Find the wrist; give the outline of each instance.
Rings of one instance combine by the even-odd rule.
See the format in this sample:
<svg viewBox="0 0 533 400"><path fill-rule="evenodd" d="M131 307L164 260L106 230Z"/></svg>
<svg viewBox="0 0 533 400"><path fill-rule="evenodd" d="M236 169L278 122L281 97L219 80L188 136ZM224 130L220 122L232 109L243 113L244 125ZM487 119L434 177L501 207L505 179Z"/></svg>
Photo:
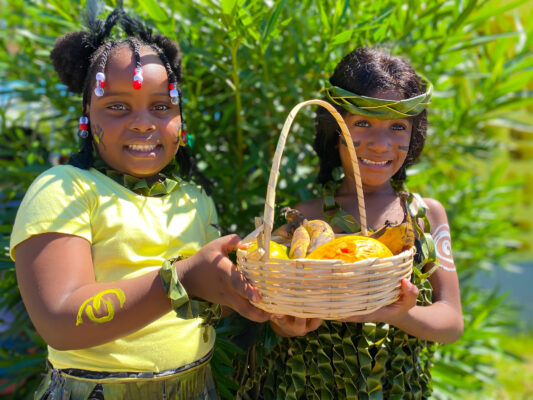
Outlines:
<svg viewBox="0 0 533 400"><path fill-rule="evenodd" d="M172 267L176 272L177 279L185 290L189 297L194 297L195 295L194 285L192 283L191 275L192 270L191 265L191 257L187 258L183 258L182 256L171 259L172 263Z"/></svg>
<svg viewBox="0 0 533 400"><path fill-rule="evenodd" d="M181 256L165 260L162 266L160 272L161 281L166 292L171 301L171 305L177 316L182 319L203 318L202 325L213 325L222 317L222 309L220 305L208 302L198 298L194 299L194 292L190 291L191 285L186 286L189 280L192 269L189 259L185 259ZM207 340L205 335L208 333L207 329L204 333L204 339Z"/></svg>
<svg viewBox="0 0 533 400"><path fill-rule="evenodd" d="M188 293L178 277L178 272L175 266L175 262L181 259L181 257L177 257L175 258L167 259L162 265L160 272L160 277L162 285L168 298L170 299L172 307L175 310L185 304L189 301Z"/></svg>
<svg viewBox="0 0 533 400"><path fill-rule="evenodd" d="M403 310L405 311L401 311L393 313L392 313L385 318L384 318L383 322L401 329L401 326L405 324L406 321L409 317L409 310Z"/></svg>

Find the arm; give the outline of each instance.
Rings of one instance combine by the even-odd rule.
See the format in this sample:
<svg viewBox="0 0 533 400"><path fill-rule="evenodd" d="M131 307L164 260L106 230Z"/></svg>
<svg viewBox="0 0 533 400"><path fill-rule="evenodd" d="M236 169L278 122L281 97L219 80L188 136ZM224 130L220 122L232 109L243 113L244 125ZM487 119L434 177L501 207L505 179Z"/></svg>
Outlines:
<svg viewBox="0 0 533 400"><path fill-rule="evenodd" d="M33 236L16 246L16 271L21 294L29 314L37 330L49 345L59 350L87 348L101 344L136 331L170 311L170 301L166 296L157 270L135 278L113 282L97 283L94 277L90 243L81 237L56 233L47 233ZM175 263L179 278L190 297L199 297L231 307L246 317L256 321L266 321L267 314L251 305L247 299L257 295L256 291L248 284L226 255L237 246L239 239L235 234L212 241L190 258Z"/></svg>
<svg viewBox="0 0 533 400"><path fill-rule="evenodd" d="M443 207L438 201L431 199L424 199L429 207L428 218L431 224L431 230L437 250L437 256L440 266L429 279L433 289L433 303L429 306L416 306L416 298L419 290L407 280L402 280L401 296L398 301L375 312L367 315L349 318L345 321L360 322L368 321L385 322L397 327L414 336L427 340L444 343L450 343L456 341L461 335L463 331L463 321L458 278L451 254L451 246L447 216ZM431 268L431 264L425 268Z"/></svg>

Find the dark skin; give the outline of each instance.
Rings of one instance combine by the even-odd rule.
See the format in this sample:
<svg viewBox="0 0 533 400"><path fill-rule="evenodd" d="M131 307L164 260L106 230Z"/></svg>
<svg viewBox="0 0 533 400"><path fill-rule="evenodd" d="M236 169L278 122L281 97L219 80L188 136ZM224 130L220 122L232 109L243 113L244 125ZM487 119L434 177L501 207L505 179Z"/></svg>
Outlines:
<svg viewBox="0 0 533 400"><path fill-rule="evenodd" d="M105 151L106 149L106 145L104 141L104 135L105 133L101 127L97 124L93 124L92 129L93 136L94 136L98 139L94 139L98 141Z"/></svg>
<svg viewBox="0 0 533 400"><path fill-rule="evenodd" d="M429 206L428 217L436 243L438 260L442 268L438 268L429 279L433 289L433 304L424 307L415 305L418 294L418 288L406 279L401 280L401 290L399 300L370 314L350 317L342 320L346 322L383 322L395 326L412 335L422 339L444 343L455 342L463 332L463 324L458 277L450 255L446 254L446 247L437 232L450 233L445 210L439 202L433 199L425 198L425 203ZM344 118L354 142L359 143L356 150L363 188L367 221L367 226L373 229L379 229L388 220L395 223L403 222L404 212L397 194L391 186L390 179L402 165L406 158L412 129L412 125L409 119L383 120L348 113ZM334 198L346 212L360 219L353 168L345 142L339 137L338 147L345 176ZM298 204L296 208L304 214L307 219L323 219L323 199L316 199ZM270 322L276 325L275 332L292 333L295 329L295 323L300 327L299 333L305 334L306 322L282 317ZM402 99L395 91L375 92L372 97L395 100ZM339 233L339 227L333 227Z"/></svg>
<svg viewBox="0 0 533 400"><path fill-rule="evenodd" d="M161 281L158 269L138 277L114 282L96 282L90 243L82 237L57 233L45 233L30 237L15 247L17 277L22 297L34 325L47 343L58 350L82 349L102 344L136 331L172 310ZM176 141L176 128L181 122L179 106L171 104L168 92L168 78L164 67L154 51L142 48L141 59L145 73L142 91L132 89L131 74L135 66L133 55L128 48L122 48L109 59L106 69L107 82L104 96L91 98L88 111L92 130L100 139L96 146L99 153L106 163L117 170L139 178L154 178L174 157L178 149ZM250 300L259 301L259 293L251 286L226 255L239 247L240 239L237 235L228 235L208 243L190 258L174 264L180 280L190 297L198 297L227 307L254 321L261 322L268 320L269 314L251 305ZM110 304L97 308L92 299L100 296ZM94 306L94 318L87 312L86 301ZM122 305L116 293L122 293L126 301ZM80 311L83 322L76 325ZM112 318L105 320L112 310Z"/></svg>

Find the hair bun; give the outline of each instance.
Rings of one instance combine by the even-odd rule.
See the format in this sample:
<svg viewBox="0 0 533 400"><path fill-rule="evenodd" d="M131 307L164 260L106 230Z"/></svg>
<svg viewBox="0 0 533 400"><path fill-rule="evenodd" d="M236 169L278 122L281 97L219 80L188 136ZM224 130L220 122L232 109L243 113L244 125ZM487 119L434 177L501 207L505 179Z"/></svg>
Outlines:
<svg viewBox="0 0 533 400"><path fill-rule="evenodd" d="M50 55L54 68L58 74L61 82L67 86L69 90L75 93L82 93L86 76L90 63L91 55L94 53L95 49L91 43L91 35L85 32L81 31L65 34L57 39Z"/></svg>

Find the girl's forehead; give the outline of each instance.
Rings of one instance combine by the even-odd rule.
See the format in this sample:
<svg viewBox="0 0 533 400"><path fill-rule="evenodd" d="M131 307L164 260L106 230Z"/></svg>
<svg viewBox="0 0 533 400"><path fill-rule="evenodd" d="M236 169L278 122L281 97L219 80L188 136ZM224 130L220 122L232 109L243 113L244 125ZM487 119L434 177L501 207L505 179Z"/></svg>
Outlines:
<svg viewBox="0 0 533 400"><path fill-rule="evenodd" d="M139 98L154 92L168 94L168 76L167 71L157 53L150 48L140 48L140 60L141 74L143 78L141 90L134 90L133 80L137 66L134 54L128 46L121 46L109 54L105 68L105 87L103 99L109 98L108 96L120 93L127 93L135 96Z"/></svg>
<svg viewBox="0 0 533 400"><path fill-rule="evenodd" d="M109 53L106 68L109 73L114 72L119 73L123 73L127 72L133 74L136 64L134 53L127 45L123 45ZM148 68L153 69L154 66L156 70L162 70L166 76L166 71L160 58L154 50L145 46L141 46L140 51L140 63L142 69Z"/></svg>

